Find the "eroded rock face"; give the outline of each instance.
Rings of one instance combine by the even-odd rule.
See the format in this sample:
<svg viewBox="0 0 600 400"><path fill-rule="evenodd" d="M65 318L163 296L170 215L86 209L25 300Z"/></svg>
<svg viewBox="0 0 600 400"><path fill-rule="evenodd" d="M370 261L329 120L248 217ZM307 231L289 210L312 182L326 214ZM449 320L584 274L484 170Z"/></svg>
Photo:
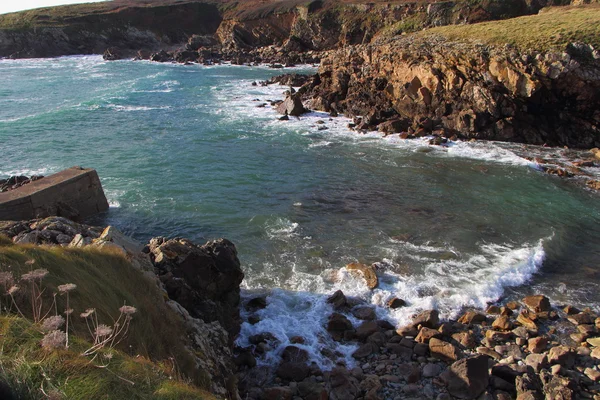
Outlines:
<svg viewBox="0 0 600 400"><path fill-rule="evenodd" d="M202 246L197 245L186 239L175 239L155 238L150 241L149 248L156 271L170 298L176 301L189 311L192 317L202 319L206 324L217 320L229 335L229 341L232 342L239 332L240 326L239 306L240 300L240 291L239 286L244 276L237 255L237 251L233 243L225 239L220 239L209 242Z"/></svg>
<svg viewBox="0 0 600 400"><path fill-rule="evenodd" d="M306 100L319 99L310 103L315 108L322 107L322 111L328 111L326 105L335 104L337 110L349 116L363 116L359 129L375 129L383 123L381 130L389 132L404 129L400 123L393 129L387 121L409 120L408 132L417 135L434 133L448 137L455 135L471 138L590 148L600 146L600 62L585 62L591 55L584 57L579 52L571 51L560 53L520 52L513 48L449 42L440 38L397 37L366 45L352 46L334 51L322 60L317 83L306 94Z"/></svg>

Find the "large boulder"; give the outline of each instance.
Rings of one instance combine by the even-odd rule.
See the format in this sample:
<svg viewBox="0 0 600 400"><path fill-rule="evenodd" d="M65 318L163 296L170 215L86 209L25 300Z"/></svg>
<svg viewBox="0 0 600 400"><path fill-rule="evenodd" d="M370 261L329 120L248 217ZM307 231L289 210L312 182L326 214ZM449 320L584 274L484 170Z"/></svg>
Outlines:
<svg viewBox="0 0 600 400"><path fill-rule="evenodd" d="M299 116L308 111L304 107L300 96L296 94L289 94L284 101L277 106L277 112L281 114L293 116Z"/></svg>
<svg viewBox="0 0 600 400"><path fill-rule="evenodd" d="M489 378L488 365L488 357L483 355L477 356L460 360L452 364L441 376L450 394L455 397L461 399L474 399L481 395L488 385Z"/></svg>
<svg viewBox="0 0 600 400"><path fill-rule="evenodd" d="M177 239L153 238L149 245L152 260L160 279L164 285L170 299L174 300L186 308L193 317L201 319L208 323L218 321L229 334L229 339L231 343L239 332L241 323L239 314L240 292L239 286L244 276L237 255L237 251L233 243L225 239L220 239L209 242L202 246L197 245L186 239Z"/></svg>
<svg viewBox="0 0 600 400"><path fill-rule="evenodd" d="M378 286L378 278L374 266L360 263L351 263L346 265L346 269L353 274L358 273L365 279L367 287L372 290Z"/></svg>

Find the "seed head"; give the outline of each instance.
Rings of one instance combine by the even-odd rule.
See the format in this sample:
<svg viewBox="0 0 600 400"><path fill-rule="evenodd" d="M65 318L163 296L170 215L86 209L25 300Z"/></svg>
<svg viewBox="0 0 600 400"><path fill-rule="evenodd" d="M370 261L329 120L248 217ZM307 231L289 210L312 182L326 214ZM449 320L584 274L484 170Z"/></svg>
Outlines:
<svg viewBox="0 0 600 400"><path fill-rule="evenodd" d="M11 286L14 281L13 274L12 272L0 272L0 285L2 285L6 287L9 286Z"/></svg>
<svg viewBox="0 0 600 400"><path fill-rule="evenodd" d="M66 342L66 333L58 330L53 330L45 335L42 340L41 344L44 349L50 350L61 347L64 347Z"/></svg>
<svg viewBox="0 0 600 400"><path fill-rule="evenodd" d="M65 320L62 316L58 315L56 316L52 316L47 318L43 320L41 328L43 329L41 330L48 332L57 330L64 324Z"/></svg>
<svg viewBox="0 0 600 400"><path fill-rule="evenodd" d="M101 337L107 336L111 334L113 330L112 329L112 328L106 325L102 324L99 324L95 331L96 336Z"/></svg>
<svg viewBox="0 0 600 400"><path fill-rule="evenodd" d="M95 309L94 308L90 308L85 311L85 312L80 314L80 317L83 318L87 318L92 315L95 311Z"/></svg>
<svg viewBox="0 0 600 400"><path fill-rule="evenodd" d="M22 275L21 279L25 281L29 281L40 280L44 278L44 277L48 275L48 271L45 269L37 269L30 272L23 275Z"/></svg>
<svg viewBox="0 0 600 400"><path fill-rule="evenodd" d="M71 308L67 309L66 309L64 313L68 316L68 315L72 314L74 310Z"/></svg>
<svg viewBox="0 0 600 400"><path fill-rule="evenodd" d="M13 295L17 292L18 292L20 288L18 287L20 286L14 285L8 290L8 292L7 293L12 296Z"/></svg>
<svg viewBox="0 0 600 400"><path fill-rule="evenodd" d="M58 289L61 293L67 293L75 289L76 289L77 286L75 284L69 283L67 284L60 285L59 284Z"/></svg>
<svg viewBox="0 0 600 400"><path fill-rule="evenodd" d="M35 263L35 259L31 259L29 260L28 260L24 263L27 265L33 265Z"/></svg>
<svg viewBox="0 0 600 400"><path fill-rule="evenodd" d="M136 313L137 309L134 307L125 305L120 308L119 309L120 312L127 315L131 315L135 313Z"/></svg>

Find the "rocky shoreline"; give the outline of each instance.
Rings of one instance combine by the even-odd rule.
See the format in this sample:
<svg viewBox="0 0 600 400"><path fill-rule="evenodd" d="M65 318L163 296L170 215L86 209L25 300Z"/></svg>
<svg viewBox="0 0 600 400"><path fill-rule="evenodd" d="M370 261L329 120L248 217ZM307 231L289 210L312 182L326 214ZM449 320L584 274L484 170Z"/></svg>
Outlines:
<svg viewBox="0 0 600 400"><path fill-rule="evenodd" d="M197 354L198 365L211 371L213 392L218 395L260 400L283 399L399 399L600 399L600 318L590 309L579 310L570 305L553 304L543 295L528 296L520 301L492 304L485 310L466 309L458 320L442 321L436 310L426 310L415 316L408 326L396 326L385 320L378 320L373 306L338 291L327 298L331 310L324 328L335 342L356 346L352 356L355 365L346 364L341 356L323 347L320 352L334 362L332 370L323 370L311 361L302 336L290 338L290 344L282 349L274 335L265 330L249 338L250 346L243 348L233 345L242 322L254 324L260 320L255 313L270 304L269 296L251 297L240 303L240 286L243 276L235 247L231 242L221 239L199 246L185 239L154 238L145 246L124 235L112 227L102 228L79 224L58 216L29 221L5 221L0 224L0 233L16 243L70 247L88 246L109 249L125 256L163 289L169 304L187 323L193 338L190 349ZM353 264L346 267L370 288L377 287L378 276L371 265ZM403 308L404 300L393 298L386 305L391 308ZM241 306L247 311L248 321L240 319ZM276 366L265 362L266 358L281 360ZM360 322L354 325L349 317Z"/></svg>

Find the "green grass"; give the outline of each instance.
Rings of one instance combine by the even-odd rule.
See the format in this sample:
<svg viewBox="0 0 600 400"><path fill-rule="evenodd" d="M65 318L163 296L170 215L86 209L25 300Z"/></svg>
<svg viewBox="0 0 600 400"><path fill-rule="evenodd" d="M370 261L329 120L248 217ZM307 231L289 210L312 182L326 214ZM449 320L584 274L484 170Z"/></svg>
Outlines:
<svg viewBox="0 0 600 400"><path fill-rule="evenodd" d="M0 352L0 378L12 387L18 398L27 399L43 399L51 395L58 399L128 399L215 399L209 393L175 378L172 369L168 366L154 363L143 357L132 357L120 351L111 351L112 357L109 361L105 356L108 352L103 352L94 361L79 354L91 344L76 338L68 349L43 350L39 345L42 335L31 322L20 317L0 316L1 347Z"/></svg>
<svg viewBox="0 0 600 400"><path fill-rule="evenodd" d="M77 288L70 293L70 305L74 310L71 320L70 332L80 340L90 341L91 337L85 322L79 315L88 308L96 308L100 323L111 325L119 314L118 308L125 304L137 307L137 312L133 317L128 335L118 346L124 357L161 362L173 363L179 371L186 371L190 380L196 385L202 388L208 388L210 383L206 372L196 368L194 359L185 346L186 331L182 320L169 309L164 302L165 296L153 281L144 276L142 272L134 268L127 259L118 253L92 248L71 249L54 246L15 245L8 239L0 237L0 271L12 271L16 278L34 269L43 268L49 270L49 274L43 281L45 310L52 306L52 296L58 285L69 283L77 284ZM58 295L57 300L57 308L61 313L65 308L65 297ZM30 306L22 303L21 308L27 318L31 318ZM7 306L9 299L3 294L0 298L3 306ZM36 260L33 265L26 265L27 260ZM26 302L27 296L20 300Z"/></svg>
<svg viewBox="0 0 600 400"><path fill-rule="evenodd" d="M600 4L590 4L592 5L556 7L544 9L537 15L521 17L505 20L467 25L438 27L424 31L419 35L440 35L451 40L464 40L475 41L487 44L498 45L510 44L522 50L532 49L540 51L553 50L564 50L568 44L577 41L592 45L596 48L600 48Z"/></svg>

